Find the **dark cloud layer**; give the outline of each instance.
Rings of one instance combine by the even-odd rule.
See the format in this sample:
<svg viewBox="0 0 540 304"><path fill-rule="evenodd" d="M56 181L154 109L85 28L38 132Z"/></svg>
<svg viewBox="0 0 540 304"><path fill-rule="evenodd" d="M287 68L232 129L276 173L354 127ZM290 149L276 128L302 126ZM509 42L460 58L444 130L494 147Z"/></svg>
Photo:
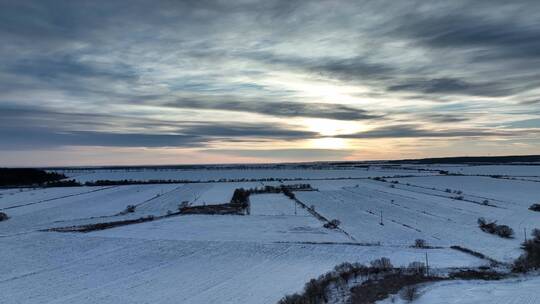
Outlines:
<svg viewBox="0 0 540 304"><path fill-rule="evenodd" d="M145 120L143 126L171 127L175 128L166 132L155 130L148 130L144 132L130 132L115 130L116 126L109 123L111 116L105 115L89 115L81 113L69 113L46 110L15 108L0 108L0 147L14 149L22 147L29 148L68 146L140 147L203 147L214 141L225 140L233 141L238 139L249 140L272 139L293 140L318 137L317 133L292 129L265 123L234 123L206 122L189 122L179 123ZM121 119L113 117L116 121L126 123L131 127L138 117L125 117Z"/></svg>
<svg viewBox="0 0 540 304"><path fill-rule="evenodd" d="M372 130L364 132L352 134L342 135L339 137L346 138L362 139L385 138L435 138L458 137L475 137L498 136L512 136L512 133L503 131L484 129L466 129L462 128L449 130L450 129L433 129L429 130L417 125L394 125L392 126L382 127Z"/></svg>
<svg viewBox="0 0 540 304"><path fill-rule="evenodd" d="M486 51L475 54L474 59L497 59L501 58L518 59L529 57L536 59L540 58L540 30L537 17L529 22L526 18L512 18L497 16L491 16L480 11L464 12L458 14L439 12L438 16L425 15L419 18L409 18L399 29L399 34L409 36L416 41L431 47L446 48L481 48ZM538 3L534 1L519 1L516 6L521 5L523 10L532 9L538 9ZM492 12L496 13L497 6L493 5Z"/></svg>
<svg viewBox="0 0 540 304"><path fill-rule="evenodd" d="M514 90L507 88L496 83L471 83L459 79L449 78L437 78L439 79L417 80L409 80L397 85L390 86L387 90L394 91L408 91L419 92L429 94L454 94L476 96L484 96L493 97L511 95Z"/></svg>
<svg viewBox="0 0 540 304"><path fill-rule="evenodd" d="M255 100L247 101L223 101L217 100L215 101L207 100L183 99L167 104L169 106L181 108L200 109L210 110L233 111L254 113L280 117L300 117L323 118L339 120L364 120L381 118L381 115L372 114L364 110L340 104L294 102L282 101L276 101L272 102Z"/></svg>

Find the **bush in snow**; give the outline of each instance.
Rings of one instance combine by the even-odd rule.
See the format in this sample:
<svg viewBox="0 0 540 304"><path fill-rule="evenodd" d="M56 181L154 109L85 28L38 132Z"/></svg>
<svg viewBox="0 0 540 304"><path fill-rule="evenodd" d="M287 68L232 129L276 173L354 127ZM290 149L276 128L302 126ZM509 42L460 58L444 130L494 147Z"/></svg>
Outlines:
<svg viewBox="0 0 540 304"><path fill-rule="evenodd" d="M506 225L498 225L497 227L496 225L495 234L496 234L501 237L506 238L512 238L514 233L513 230L513 229Z"/></svg>
<svg viewBox="0 0 540 304"><path fill-rule="evenodd" d="M540 212L540 203L536 203L538 204L532 204L529 208L529 210L533 211Z"/></svg>
<svg viewBox="0 0 540 304"><path fill-rule="evenodd" d="M540 229L534 229L532 233L533 238L527 241L522 244L522 249L526 252L518 258L514 263L513 267L513 271L518 272L525 272L536 269L540 269Z"/></svg>
<svg viewBox="0 0 540 304"><path fill-rule="evenodd" d="M371 267L376 269L384 271L385 270L389 270L393 268L393 266L389 258L383 257L382 258L374 260L370 262Z"/></svg>
<svg viewBox="0 0 540 304"><path fill-rule="evenodd" d="M407 286L401 290L400 295L401 298L406 301L411 302L415 300L419 297L418 287L414 285L412 286Z"/></svg>
<svg viewBox="0 0 540 304"><path fill-rule="evenodd" d="M185 208L189 207L189 201L183 201L180 205L179 203L178 210L181 211L185 209Z"/></svg>
<svg viewBox="0 0 540 304"><path fill-rule="evenodd" d="M6 213L0 212L0 221L4 221L8 219L9 219L9 217Z"/></svg>
<svg viewBox="0 0 540 304"><path fill-rule="evenodd" d="M496 221L492 222L488 222L483 218L479 218L477 222L481 230L488 233L497 235L504 238L512 238L514 234L514 232L512 228L506 225L498 225L497 226Z"/></svg>
<svg viewBox="0 0 540 304"><path fill-rule="evenodd" d="M420 262L411 262L407 267L407 269L406 269L408 273L418 275L425 275L426 273L426 267L424 263Z"/></svg>
<svg viewBox="0 0 540 304"><path fill-rule="evenodd" d="M135 212L136 206L134 205L128 205L125 210L124 212L127 213L131 213Z"/></svg>
<svg viewBox="0 0 540 304"><path fill-rule="evenodd" d="M338 219L334 219L329 222L324 224L324 228L333 229L339 228L338 227L341 223Z"/></svg>
<svg viewBox="0 0 540 304"><path fill-rule="evenodd" d="M425 240L421 239L417 239L416 238L415 243L413 247L418 248L426 248L427 246L427 242Z"/></svg>

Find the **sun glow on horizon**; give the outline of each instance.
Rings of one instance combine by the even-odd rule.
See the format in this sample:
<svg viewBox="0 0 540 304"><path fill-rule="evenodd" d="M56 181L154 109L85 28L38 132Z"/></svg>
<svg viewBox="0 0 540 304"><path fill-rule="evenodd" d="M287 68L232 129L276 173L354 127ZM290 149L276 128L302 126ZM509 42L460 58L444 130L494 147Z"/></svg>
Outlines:
<svg viewBox="0 0 540 304"><path fill-rule="evenodd" d="M346 139L329 137L325 137L323 138L319 138L310 140L309 144L310 148L319 149L325 149L338 150L350 148L347 140Z"/></svg>
<svg viewBox="0 0 540 304"><path fill-rule="evenodd" d="M363 131L368 128L362 124L358 122L350 121L337 121L339 120L322 119L306 118L300 120L300 124L306 126L309 131L316 132L323 136L330 137L338 135L349 134L355 133Z"/></svg>

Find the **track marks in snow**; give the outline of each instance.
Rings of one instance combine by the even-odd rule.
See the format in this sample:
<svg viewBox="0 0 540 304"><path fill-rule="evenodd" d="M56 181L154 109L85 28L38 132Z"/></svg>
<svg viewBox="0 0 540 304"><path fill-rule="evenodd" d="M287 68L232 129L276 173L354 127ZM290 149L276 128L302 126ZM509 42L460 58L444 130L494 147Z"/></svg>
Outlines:
<svg viewBox="0 0 540 304"><path fill-rule="evenodd" d="M18 208L32 205L44 203L56 200L82 195L99 191L101 191L113 188L118 186L112 186L108 187L99 187L98 189L92 188L88 190L81 192L65 195L58 196L33 202L25 203L11 206L2 208L0 208L0 210L6 210ZM85 187L85 189L89 189L87 188Z"/></svg>

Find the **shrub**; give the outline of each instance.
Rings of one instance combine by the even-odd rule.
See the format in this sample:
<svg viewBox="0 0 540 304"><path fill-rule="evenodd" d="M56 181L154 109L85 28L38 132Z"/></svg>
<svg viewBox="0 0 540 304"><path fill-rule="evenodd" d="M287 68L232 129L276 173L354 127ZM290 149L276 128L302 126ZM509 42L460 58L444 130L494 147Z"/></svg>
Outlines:
<svg viewBox="0 0 540 304"><path fill-rule="evenodd" d="M489 200L484 200L482 203L482 204L487 206L488 204L489 206Z"/></svg>
<svg viewBox="0 0 540 304"><path fill-rule="evenodd" d="M136 206L134 205L128 205L125 210L125 213L131 213L135 212Z"/></svg>
<svg viewBox="0 0 540 304"><path fill-rule="evenodd" d="M189 207L189 201L183 201L180 205L179 203L178 209L179 211L183 211L185 208Z"/></svg>
<svg viewBox="0 0 540 304"><path fill-rule="evenodd" d="M0 212L0 222L9 219L9 217L6 213Z"/></svg>
<svg viewBox="0 0 540 304"><path fill-rule="evenodd" d="M249 203L249 200L250 192L242 188L239 188L234 191L233 196L230 201L230 204L242 206L247 207Z"/></svg>
<svg viewBox="0 0 540 304"><path fill-rule="evenodd" d="M415 242L414 247L417 248L426 248L427 246L427 242L425 240L421 239L416 239Z"/></svg>
<svg viewBox="0 0 540 304"><path fill-rule="evenodd" d="M294 294L292 295L288 295L281 299L278 303L279 304L302 304L306 303L304 300L304 299L305 298L298 294Z"/></svg>
<svg viewBox="0 0 540 304"><path fill-rule="evenodd" d="M529 208L529 210L533 211L540 212L540 203L536 203L538 204L532 204Z"/></svg>
<svg viewBox="0 0 540 304"><path fill-rule="evenodd" d="M424 263L420 262L412 262L408 265L407 269L408 273L414 274L417 275L425 275L426 271L426 267Z"/></svg>
<svg viewBox="0 0 540 304"><path fill-rule="evenodd" d="M497 235L504 238L512 238L514 234L514 232L512 228L506 225L498 225L497 226L496 221L492 222L488 222L483 218L479 218L477 221L479 226L481 230L488 233Z"/></svg>
<svg viewBox="0 0 540 304"><path fill-rule="evenodd" d="M505 274L494 271L488 268L483 270L468 269L450 273L449 276L450 279L467 280L500 280L505 278Z"/></svg>
<svg viewBox="0 0 540 304"><path fill-rule="evenodd" d="M532 233L533 238L527 241L522 244L522 249L526 252L514 262L513 271L518 272L526 272L535 269L540 269L540 229L534 229Z"/></svg>
<svg viewBox="0 0 540 304"><path fill-rule="evenodd" d="M407 286L401 290L400 295L401 298L406 301L411 302L417 299L419 295L418 291L418 287L413 285L414 286Z"/></svg>
<svg viewBox="0 0 540 304"><path fill-rule="evenodd" d="M371 267L380 270L389 270L393 268L393 266L389 258L383 257L382 258L374 260L370 262Z"/></svg>
<svg viewBox="0 0 540 304"><path fill-rule="evenodd" d="M506 225L497 225L495 229L495 234L499 235L501 237L505 238L509 238L513 237L514 231L513 233L513 229Z"/></svg>
<svg viewBox="0 0 540 304"><path fill-rule="evenodd" d="M329 222L324 224L324 228L333 229L334 229L338 228L341 223L338 219L334 219Z"/></svg>

